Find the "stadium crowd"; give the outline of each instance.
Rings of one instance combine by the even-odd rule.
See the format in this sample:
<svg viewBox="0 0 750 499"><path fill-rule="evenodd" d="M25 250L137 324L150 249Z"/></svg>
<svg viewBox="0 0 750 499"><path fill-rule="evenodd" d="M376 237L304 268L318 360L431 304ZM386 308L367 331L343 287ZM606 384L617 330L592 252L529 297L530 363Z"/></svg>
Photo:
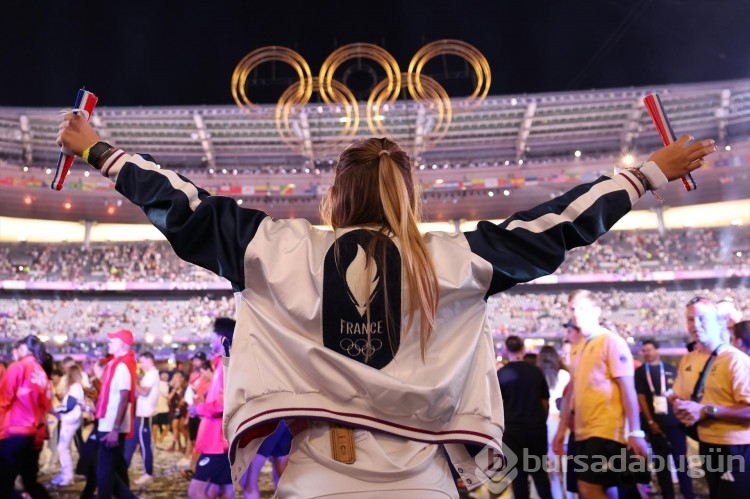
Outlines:
<svg viewBox="0 0 750 499"><path fill-rule="evenodd" d="M200 342L206 340L205 326L218 316L230 314L234 311L234 298L227 293L218 297L196 296L165 298L141 296L136 298L79 296L75 298L0 298L0 340L10 340L33 334L48 338L53 345L56 337L63 338L53 349L60 353L70 353L81 347L78 342L102 341L106 331L127 327L135 331L138 342ZM624 290L608 290L600 293L604 311L603 321L624 336L639 338L651 336L668 337L681 341L686 336L679 305L695 294L710 297L716 301L731 300L737 310L750 310L750 289L746 287L672 290L657 286L651 290L628 291ZM489 323L495 336L502 338L510 334L561 339L564 331L567 291L542 291L526 292L521 285L517 290L489 299L487 308Z"/></svg>
<svg viewBox="0 0 750 499"><path fill-rule="evenodd" d="M0 280L54 281L161 282L222 282L221 278L212 273L181 260L165 240L121 243L93 243L87 248L79 243L0 243ZM636 274L644 272L692 270L738 269L750 269L750 227L729 226L720 228L695 228L671 229L662 234L655 230L615 231L605 234L596 244L572 250L555 274Z"/></svg>

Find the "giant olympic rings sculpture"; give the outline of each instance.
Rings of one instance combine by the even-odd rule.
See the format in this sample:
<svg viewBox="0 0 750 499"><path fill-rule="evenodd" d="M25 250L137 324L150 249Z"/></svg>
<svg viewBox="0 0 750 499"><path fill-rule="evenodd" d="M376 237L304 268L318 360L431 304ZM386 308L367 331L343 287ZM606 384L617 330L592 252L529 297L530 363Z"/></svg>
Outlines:
<svg viewBox="0 0 750 499"><path fill-rule="evenodd" d="M248 97L246 91L249 76L257 67L266 62L279 61L288 64L297 74L299 81L289 86L279 98L275 112L276 127L282 141L293 149L305 154L305 137L294 131L293 120L309 102L314 92L318 92L324 103L341 105L345 115L341 120L342 130L325 145L326 150L336 150L349 143L359 130L360 122L360 109L354 94L342 81L335 79L336 72L346 61L362 58L372 60L382 68L386 77L374 85L365 105L367 126L373 135L389 135L383 120L376 120L386 105L395 102L404 87L413 100L428 107L436 116L430 130L425 130L423 147L428 148L438 143L446 134L452 121L453 111L450 98L444 88L434 79L421 73L431 59L443 55L456 55L466 60L475 72L476 84L474 91L469 97L467 109L471 109L480 103L488 94L491 82L490 66L484 55L468 43L459 40L445 39L429 43L417 51L409 63L407 72L402 73L395 58L383 48L369 43L354 43L340 47L330 54L322 64L318 76L313 76L310 66L300 54L288 48L277 46L262 47L247 54L234 69L231 79L232 96L239 107L248 110L257 107Z"/></svg>

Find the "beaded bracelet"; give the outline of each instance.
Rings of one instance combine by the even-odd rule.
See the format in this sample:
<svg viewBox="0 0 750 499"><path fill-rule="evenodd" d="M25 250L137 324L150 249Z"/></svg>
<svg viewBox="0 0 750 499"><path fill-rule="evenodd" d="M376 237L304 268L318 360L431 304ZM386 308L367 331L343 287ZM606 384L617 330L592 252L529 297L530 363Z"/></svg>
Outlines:
<svg viewBox="0 0 750 499"><path fill-rule="evenodd" d="M627 170L635 176L642 184L646 191L650 191L657 202L662 203L663 199L657 194L653 191L653 187L651 183L644 173L639 169L644 165L642 164L634 168L631 168Z"/></svg>
<svg viewBox="0 0 750 499"><path fill-rule="evenodd" d="M644 188L648 191L652 191L652 186L650 182L643 172L639 169L644 165L638 165L640 166L633 168L627 170L634 175L642 184Z"/></svg>

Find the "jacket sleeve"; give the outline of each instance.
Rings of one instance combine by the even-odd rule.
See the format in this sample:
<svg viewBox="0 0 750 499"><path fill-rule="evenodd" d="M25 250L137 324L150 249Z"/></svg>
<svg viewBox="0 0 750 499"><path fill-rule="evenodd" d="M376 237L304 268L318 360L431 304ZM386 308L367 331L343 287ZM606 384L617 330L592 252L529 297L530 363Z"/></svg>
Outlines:
<svg viewBox="0 0 750 499"><path fill-rule="evenodd" d="M65 414L70 412L75 409L75 408L81 401L77 400L73 395L68 394L62 402L58 408L56 412L61 414Z"/></svg>
<svg viewBox="0 0 750 499"><path fill-rule="evenodd" d="M617 174L614 178L602 177L591 183L579 185L561 196L526 211L519 212L497 225L486 221L480 222L475 230L465 234L472 252L489 262L493 267L493 277L486 298L522 282L526 282L554 272L564 260L568 250L577 247L591 244L610 229L618 220L631 210L632 206L643 194L632 174Z"/></svg>
<svg viewBox="0 0 750 499"><path fill-rule="evenodd" d="M178 256L184 260L207 269L229 280L236 292L244 288L244 254L247 246L255 234L259 225L268 215L261 211L239 207L234 199L222 196L213 196L177 173L162 168L148 156L130 155L118 150L103 165L101 172L113 181L117 190L136 205L140 206L152 224L163 233Z"/></svg>
<svg viewBox="0 0 750 499"><path fill-rule="evenodd" d="M14 399L20 384L23 373L23 368L20 362L15 361L9 366L2 378L0 378L0 417L8 411Z"/></svg>

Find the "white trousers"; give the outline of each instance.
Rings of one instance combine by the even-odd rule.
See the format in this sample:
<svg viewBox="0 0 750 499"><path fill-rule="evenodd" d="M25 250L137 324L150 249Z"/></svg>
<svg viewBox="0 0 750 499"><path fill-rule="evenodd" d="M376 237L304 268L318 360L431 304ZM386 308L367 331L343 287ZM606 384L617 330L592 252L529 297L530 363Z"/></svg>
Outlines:
<svg viewBox="0 0 750 499"><path fill-rule="evenodd" d="M80 420L73 422L61 422L60 427L60 434L57 448L61 467L60 476L65 481L69 481L73 479L73 468L71 454L71 444L76 432L80 426Z"/></svg>
<svg viewBox="0 0 750 499"><path fill-rule="evenodd" d="M459 499L456 486L441 446L407 440L393 436L361 430L354 430L356 461L352 464L339 463L331 458L329 427L326 423L313 423L310 428L299 433L293 440L288 464L278 483L277 497L283 499L322 498L395 499Z"/></svg>

